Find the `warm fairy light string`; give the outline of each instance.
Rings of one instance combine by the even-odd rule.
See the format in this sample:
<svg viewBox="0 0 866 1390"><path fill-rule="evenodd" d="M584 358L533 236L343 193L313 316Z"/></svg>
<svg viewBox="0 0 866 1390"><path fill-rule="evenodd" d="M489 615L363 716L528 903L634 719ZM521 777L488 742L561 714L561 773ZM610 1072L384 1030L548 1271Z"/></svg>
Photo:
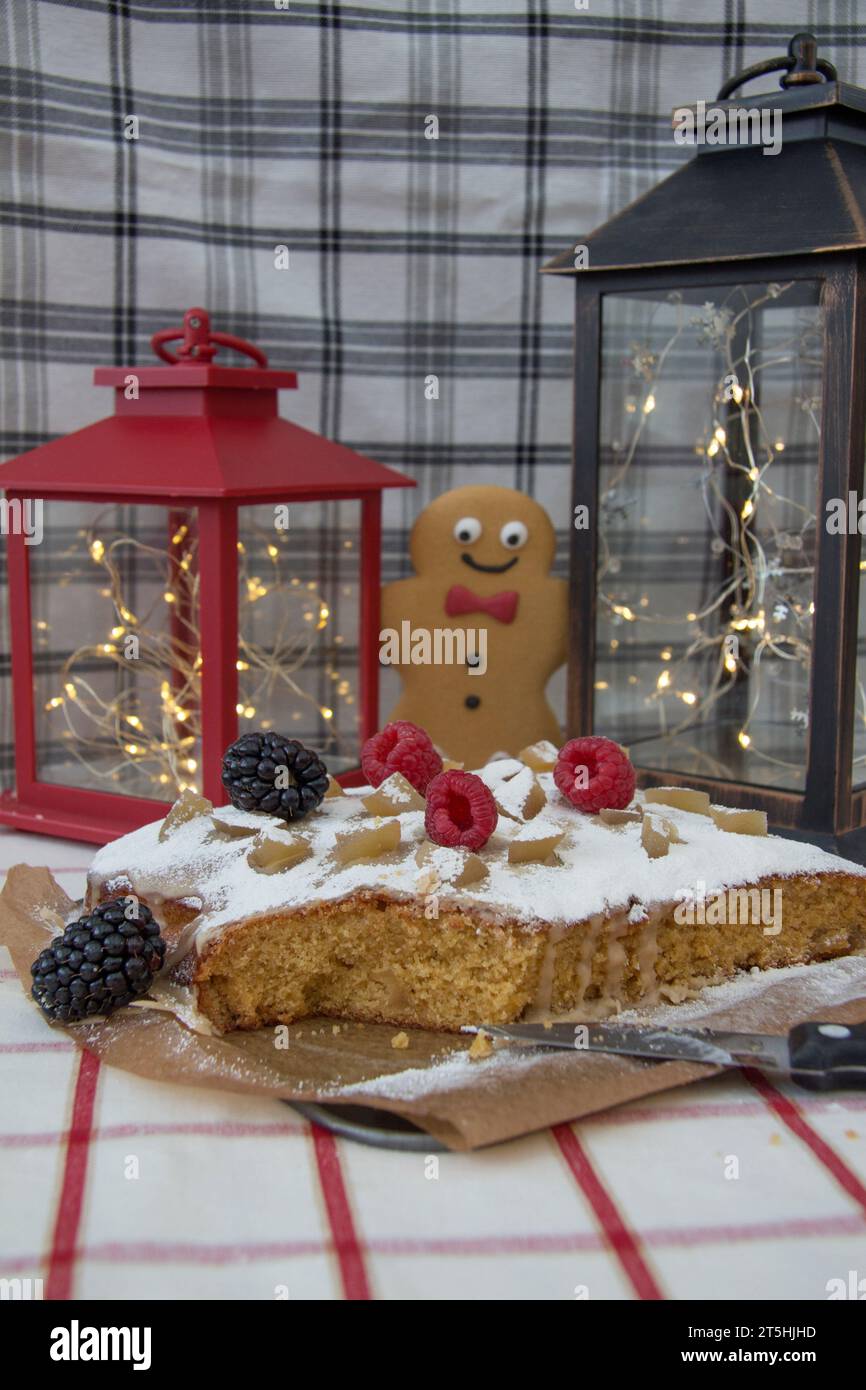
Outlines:
<svg viewBox="0 0 866 1390"><path fill-rule="evenodd" d="M675 616L651 612L646 593L637 605L620 601L604 581L618 569L603 524L599 528L599 597L617 621L687 626L695 635L675 661L670 648L662 648L663 667L648 701L657 704L661 736L672 739L700 722L731 691L742 673L750 676L749 705L737 736L740 747L776 766L800 769L757 746L751 729L761 701L763 660L769 655L808 670L811 654L813 564L791 564L784 556L792 526L783 531L761 503L769 499L800 514L800 541L816 524L815 514L796 500L778 494L766 477L773 461L784 449L784 440L772 438L755 396L762 372L790 363L801 373L821 361L810 354L813 336L820 351L817 325L808 325L757 360L752 335L752 316L766 304L780 300L793 283L768 285L758 298L748 301L741 286L719 305L705 304L701 313L687 321L682 295L675 291L666 301L676 309L673 329L659 353L639 344L633 345L633 367L643 384L640 399L629 399L625 410L637 419L626 446L614 446L615 464L600 497L602 517L621 506L617 493L632 468L646 423L656 408L660 382L669 355L689 325L700 327L700 339L721 354L724 366L714 389L711 424L695 450L706 462L700 485L714 554L730 556L730 574L698 611ZM679 686L683 668L702 654L714 655L711 679L703 695ZM738 511L722 493L725 469L750 484ZM819 438L818 401L801 393L794 397ZM666 700L674 695L687 707L684 717L670 725ZM760 513L776 551L771 557L755 528ZM866 693L858 682L858 717L866 723ZM730 439L736 427L743 459L732 455ZM809 714L792 708L791 720L806 725ZM716 506L729 523L729 535L719 528ZM703 753L711 771L731 774ZM739 649L731 651L727 638L737 636ZM704 624L715 617L718 629L709 632ZM739 338L746 348L735 356L734 343ZM609 645L614 652L620 644L614 637ZM638 685L638 676L630 675L629 684ZM598 681L595 688L607 689L607 682ZM752 653L743 651L752 637ZM787 619L793 630L782 630Z"/></svg>
<svg viewBox="0 0 866 1390"><path fill-rule="evenodd" d="M61 711L66 727L62 734L71 752L98 781L119 782L130 764L168 797L187 788L199 791L194 751L200 739L201 654L198 624L200 583L196 561L197 542L186 524L179 524L166 551L125 534L102 540L99 523L78 535L91 562L104 570L107 582L100 592L112 602L115 620L104 641L79 647L66 658L60 673L60 690L44 704L46 711ZM285 574L287 535L263 528L238 545L239 599L238 667L247 693L237 708L241 730L247 721L267 730L274 722L261 716L258 709L284 687L293 722L302 719L301 704L314 709L329 728L322 752L343 743L334 725L336 706L356 704L351 682L329 663L325 673L334 686L333 705L324 705L301 688L296 680L333 617L316 584ZM157 596L146 612L133 613L127 605L122 570L132 555L138 565L143 556L161 581L154 586ZM245 638L244 611L265 599L278 600L279 617L264 645ZM110 700L102 697L79 667L96 659L111 664L129 680ZM149 719L138 693L149 684L159 689L159 715ZM164 629L162 607L171 607L173 622ZM127 654L129 638L137 639L137 654L133 660ZM36 624L41 637L50 630L45 621ZM80 559L79 547L72 547L67 556ZM108 767L103 762L109 749L113 759Z"/></svg>

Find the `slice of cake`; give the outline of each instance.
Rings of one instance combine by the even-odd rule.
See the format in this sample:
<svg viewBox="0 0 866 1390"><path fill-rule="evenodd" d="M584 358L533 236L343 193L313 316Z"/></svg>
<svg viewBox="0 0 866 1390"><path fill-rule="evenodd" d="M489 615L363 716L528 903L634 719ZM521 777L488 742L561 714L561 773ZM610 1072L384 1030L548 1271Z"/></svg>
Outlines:
<svg viewBox="0 0 866 1390"><path fill-rule="evenodd" d="M585 786L575 744L609 744L607 740L576 740L561 751L537 744L522 758L497 760L473 775L454 769L420 779L410 758L406 776L384 764L379 785L343 793L313 768L322 801L301 817L255 809L255 784L231 788L236 804L215 809L187 792L165 820L123 837L98 851L89 876L89 904L131 892L162 922L172 969L195 990L199 1009L219 1030L248 1029L320 1015L439 1029L565 1014L588 1018L659 998L677 1000L743 970L829 959L866 948L866 869L805 844L767 835L762 813L712 806L703 794L676 788L637 794L616 744L602 750Z"/></svg>

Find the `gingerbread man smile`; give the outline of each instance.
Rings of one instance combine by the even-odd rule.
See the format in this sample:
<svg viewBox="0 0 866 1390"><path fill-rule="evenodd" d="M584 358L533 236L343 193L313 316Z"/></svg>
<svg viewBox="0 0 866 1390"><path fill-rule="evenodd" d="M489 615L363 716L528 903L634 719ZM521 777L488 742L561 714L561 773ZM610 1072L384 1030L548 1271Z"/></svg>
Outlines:
<svg viewBox="0 0 866 1390"><path fill-rule="evenodd" d="M485 565L475 560L471 555L464 553L461 557L462 562L480 572L491 573L503 573L512 568L519 562L519 556L515 556L510 560L500 565Z"/></svg>

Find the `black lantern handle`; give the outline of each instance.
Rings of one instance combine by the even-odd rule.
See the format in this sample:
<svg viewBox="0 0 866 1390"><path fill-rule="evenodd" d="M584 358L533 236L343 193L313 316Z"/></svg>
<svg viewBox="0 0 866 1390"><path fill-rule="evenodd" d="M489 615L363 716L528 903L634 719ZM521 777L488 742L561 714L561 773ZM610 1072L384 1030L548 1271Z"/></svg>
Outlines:
<svg viewBox="0 0 866 1390"><path fill-rule="evenodd" d="M780 80L780 86L786 89L790 87L837 80L837 71L834 65L826 59L817 57L817 41L814 35L804 32L795 35L790 41L788 54L759 62L728 79L719 90L716 100L724 100L740 87L754 78L782 70L785 74Z"/></svg>

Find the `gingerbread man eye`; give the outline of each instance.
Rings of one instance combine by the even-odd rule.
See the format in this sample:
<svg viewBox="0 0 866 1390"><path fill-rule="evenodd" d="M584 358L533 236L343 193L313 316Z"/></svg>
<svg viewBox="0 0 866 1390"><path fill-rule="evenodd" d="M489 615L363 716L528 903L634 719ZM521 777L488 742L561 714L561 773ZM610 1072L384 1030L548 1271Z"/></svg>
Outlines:
<svg viewBox="0 0 866 1390"><path fill-rule="evenodd" d="M482 526L479 520L473 517L464 517L457 522L453 531L454 538L462 544L472 544L479 538L482 532Z"/></svg>
<svg viewBox="0 0 866 1390"><path fill-rule="evenodd" d="M500 531L500 542L509 549L516 550L525 545L529 535L528 529L523 522L514 520L506 523Z"/></svg>

